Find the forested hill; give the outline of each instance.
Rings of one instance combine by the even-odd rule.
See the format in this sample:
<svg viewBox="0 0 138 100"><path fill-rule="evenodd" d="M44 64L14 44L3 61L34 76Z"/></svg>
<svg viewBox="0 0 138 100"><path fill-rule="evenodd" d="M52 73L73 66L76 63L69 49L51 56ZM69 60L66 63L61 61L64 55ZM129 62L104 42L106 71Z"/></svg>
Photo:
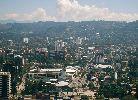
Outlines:
<svg viewBox="0 0 138 100"><path fill-rule="evenodd" d="M66 22L58 22L46 21L48 22L43 22L25 23L14 23L0 24L0 34L4 35L6 34L10 34L23 35L20 33L31 33L32 37L34 34L34 36L38 35L39 36L60 37L64 38L74 36L85 37L89 37L92 42L96 37L96 33L98 33L100 34L101 42L109 42L109 37L112 43L129 43L138 44L138 21L130 22L129 23L127 22L109 21L91 21L73 22L74 21Z"/></svg>

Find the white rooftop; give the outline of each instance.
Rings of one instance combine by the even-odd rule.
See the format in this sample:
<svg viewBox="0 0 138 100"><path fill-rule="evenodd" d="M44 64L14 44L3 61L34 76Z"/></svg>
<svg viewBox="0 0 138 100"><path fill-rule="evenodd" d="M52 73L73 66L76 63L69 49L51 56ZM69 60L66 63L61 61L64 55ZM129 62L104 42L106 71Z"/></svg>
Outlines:
<svg viewBox="0 0 138 100"><path fill-rule="evenodd" d="M66 72L69 73L75 73L77 71L73 69L66 69Z"/></svg>
<svg viewBox="0 0 138 100"><path fill-rule="evenodd" d="M40 69L40 72L59 72L63 69L59 68L61 69ZM34 69L30 70L30 72L38 71L36 70L38 69Z"/></svg>
<svg viewBox="0 0 138 100"><path fill-rule="evenodd" d="M56 86L63 87L61 86L66 86L70 83L63 81L61 81L57 83Z"/></svg>
<svg viewBox="0 0 138 100"><path fill-rule="evenodd" d="M63 69L40 69L40 72L59 72Z"/></svg>
<svg viewBox="0 0 138 100"><path fill-rule="evenodd" d="M97 68L109 68L107 67L112 68L112 66L110 65L104 65L100 64L95 66Z"/></svg>

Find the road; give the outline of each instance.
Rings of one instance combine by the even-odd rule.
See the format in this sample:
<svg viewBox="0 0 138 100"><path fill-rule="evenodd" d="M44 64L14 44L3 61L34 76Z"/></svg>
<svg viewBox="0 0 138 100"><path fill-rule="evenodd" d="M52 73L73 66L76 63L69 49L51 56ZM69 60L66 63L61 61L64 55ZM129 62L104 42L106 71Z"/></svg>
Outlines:
<svg viewBox="0 0 138 100"><path fill-rule="evenodd" d="M21 94L22 90L23 92L25 88L25 84L26 74L24 74L22 78L22 82L17 86L17 93Z"/></svg>

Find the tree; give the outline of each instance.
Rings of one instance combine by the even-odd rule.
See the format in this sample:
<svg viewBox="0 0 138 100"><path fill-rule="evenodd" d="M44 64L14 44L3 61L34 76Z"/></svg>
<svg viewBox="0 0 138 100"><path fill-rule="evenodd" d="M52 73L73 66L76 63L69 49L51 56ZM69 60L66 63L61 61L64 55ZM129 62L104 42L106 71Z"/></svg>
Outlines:
<svg viewBox="0 0 138 100"><path fill-rule="evenodd" d="M99 96L97 95L95 100L104 100L104 95Z"/></svg>
<svg viewBox="0 0 138 100"><path fill-rule="evenodd" d="M127 90L116 84L105 84L104 86L104 84L100 86L98 93L100 95L104 95L106 98L115 97L113 98L118 97L120 98L126 95L127 94Z"/></svg>
<svg viewBox="0 0 138 100"><path fill-rule="evenodd" d="M89 97L86 95L82 95L81 98L81 100L89 100Z"/></svg>
<svg viewBox="0 0 138 100"><path fill-rule="evenodd" d="M91 81L88 85L88 86L90 90L94 90L95 88L93 81L92 83Z"/></svg>
<svg viewBox="0 0 138 100"><path fill-rule="evenodd" d="M137 100L134 96L130 95L126 95L128 96L125 96L121 99L124 100Z"/></svg>

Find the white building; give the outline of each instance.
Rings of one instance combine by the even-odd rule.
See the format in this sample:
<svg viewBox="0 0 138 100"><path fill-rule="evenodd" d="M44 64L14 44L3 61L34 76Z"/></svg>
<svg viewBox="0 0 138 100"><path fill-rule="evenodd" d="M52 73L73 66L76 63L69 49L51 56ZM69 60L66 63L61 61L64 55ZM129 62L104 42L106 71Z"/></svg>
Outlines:
<svg viewBox="0 0 138 100"><path fill-rule="evenodd" d="M78 37L76 40L76 44L79 45L83 44L82 43L82 40L83 38Z"/></svg>
<svg viewBox="0 0 138 100"><path fill-rule="evenodd" d="M23 38L23 42L25 43L29 43L29 39L27 38Z"/></svg>
<svg viewBox="0 0 138 100"><path fill-rule="evenodd" d="M77 74L78 70L78 68L77 67L67 66L66 68L62 68L54 69L53 68L49 69L34 69L30 70L29 74L28 72L28 76L31 80L32 78L35 79L33 78L38 79L42 79L47 78L49 80L54 80L52 79L56 80L55 79L57 80L64 81L69 78L72 78L73 76L73 75Z"/></svg>
<svg viewBox="0 0 138 100"><path fill-rule="evenodd" d="M66 69L66 74L67 76L71 76L72 79L73 75L77 74L79 69L76 67L71 66L67 66Z"/></svg>
<svg viewBox="0 0 138 100"><path fill-rule="evenodd" d="M62 51L63 47L65 46L63 41L62 40L59 40L55 41L55 51Z"/></svg>
<svg viewBox="0 0 138 100"><path fill-rule="evenodd" d="M105 65L100 64L96 65L93 67L102 69L109 68L114 68L110 65Z"/></svg>
<svg viewBox="0 0 138 100"><path fill-rule="evenodd" d="M62 70L61 68L57 69L41 69L37 70L39 69L34 69L30 70L30 72L28 74L29 78L35 78L40 79L38 78L42 79L40 78L45 78L45 77L49 79L58 79L59 75Z"/></svg>

